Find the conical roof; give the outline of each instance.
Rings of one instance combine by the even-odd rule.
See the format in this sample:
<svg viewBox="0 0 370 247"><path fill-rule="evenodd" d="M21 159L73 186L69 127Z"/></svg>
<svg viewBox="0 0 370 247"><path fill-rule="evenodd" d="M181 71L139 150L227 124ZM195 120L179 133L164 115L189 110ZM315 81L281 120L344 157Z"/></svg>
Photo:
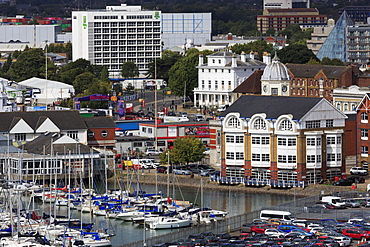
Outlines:
<svg viewBox="0 0 370 247"><path fill-rule="evenodd" d="M351 18L347 15L346 11L344 11L333 29L321 47L317 54L317 59L318 57L321 61L325 56L331 59L335 58L339 59L343 62L347 62L346 37L346 27L354 25L354 23Z"/></svg>

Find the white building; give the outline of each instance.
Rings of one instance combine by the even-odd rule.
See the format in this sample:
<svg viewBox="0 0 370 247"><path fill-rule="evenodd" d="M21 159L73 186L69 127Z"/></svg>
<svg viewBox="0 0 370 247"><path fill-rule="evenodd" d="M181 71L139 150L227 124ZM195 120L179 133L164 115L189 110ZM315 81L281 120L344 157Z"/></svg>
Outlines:
<svg viewBox="0 0 370 247"><path fill-rule="evenodd" d="M282 9L301 8L309 8L310 4L310 0L264 0L263 3L263 8L266 9Z"/></svg>
<svg viewBox="0 0 370 247"><path fill-rule="evenodd" d="M203 55L199 55L198 78L198 87L194 89L195 100L194 101L194 106L214 106L229 105L234 102L232 91L251 75L256 70L263 70L266 66L266 64L258 60L254 59L254 54L252 51L249 59L245 53L238 56L230 52L219 52L207 56L208 62L204 63Z"/></svg>
<svg viewBox="0 0 370 247"><path fill-rule="evenodd" d="M149 63L155 58L160 58L161 54L161 11L143 11L140 6L127 6L125 3L120 6L107 6L105 10L75 11L72 12L72 22L73 30L72 34L73 46L73 60L81 58L91 61L92 64L106 66L111 74L119 75L123 63L129 61L135 62L140 71L143 72L149 68Z"/></svg>
<svg viewBox="0 0 370 247"><path fill-rule="evenodd" d="M275 55L271 63L268 64L263 73L261 77L261 83L262 95L268 95L289 96L290 94L290 81L291 79L287 68L284 64L280 62L279 58Z"/></svg>
<svg viewBox="0 0 370 247"><path fill-rule="evenodd" d="M162 13L162 40L163 38L164 49L169 49L175 46L183 45L190 40L193 44L204 44L206 41L211 39L212 25L212 13Z"/></svg>
<svg viewBox="0 0 370 247"><path fill-rule="evenodd" d="M363 98L366 94L370 93L370 89L367 87L359 87L356 85L352 85L347 88L337 88L333 89L333 94L332 92L333 100L333 105L338 109L342 111L347 114L352 113L356 113L356 109L363 99Z"/></svg>

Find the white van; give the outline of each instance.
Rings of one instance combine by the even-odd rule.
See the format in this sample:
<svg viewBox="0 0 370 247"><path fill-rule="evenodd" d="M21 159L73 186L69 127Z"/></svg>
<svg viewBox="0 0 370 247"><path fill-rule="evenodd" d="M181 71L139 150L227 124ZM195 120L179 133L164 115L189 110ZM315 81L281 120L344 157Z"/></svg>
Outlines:
<svg viewBox="0 0 370 247"><path fill-rule="evenodd" d="M329 203L333 205L337 208L346 208L345 202L343 201L341 197L333 196L323 196L321 199L322 203L323 202Z"/></svg>
<svg viewBox="0 0 370 247"><path fill-rule="evenodd" d="M156 161L152 159L132 159L132 164L137 165L141 168L147 169L156 168L157 165L152 161Z"/></svg>
<svg viewBox="0 0 370 247"><path fill-rule="evenodd" d="M197 122L202 121L204 121L203 115L201 114L195 114L194 120Z"/></svg>
<svg viewBox="0 0 370 247"><path fill-rule="evenodd" d="M274 219L278 219L282 220L289 221L293 220L295 218L293 218L291 213L287 211L269 210L261 210L260 215L260 219L262 219L267 220L272 218Z"/></svg>

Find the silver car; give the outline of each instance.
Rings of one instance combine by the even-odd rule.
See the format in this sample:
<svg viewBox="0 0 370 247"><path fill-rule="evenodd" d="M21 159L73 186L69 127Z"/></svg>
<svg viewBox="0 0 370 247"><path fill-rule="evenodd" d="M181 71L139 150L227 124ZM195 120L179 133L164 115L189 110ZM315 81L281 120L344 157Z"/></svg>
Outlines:
<svg viewBox="0 0 370 247"><path fill-rule="evenodd" d="M353 199L346 199L345 201L344 199L346 207L356 208L361 206L359 202L358 202Z"/></svg>

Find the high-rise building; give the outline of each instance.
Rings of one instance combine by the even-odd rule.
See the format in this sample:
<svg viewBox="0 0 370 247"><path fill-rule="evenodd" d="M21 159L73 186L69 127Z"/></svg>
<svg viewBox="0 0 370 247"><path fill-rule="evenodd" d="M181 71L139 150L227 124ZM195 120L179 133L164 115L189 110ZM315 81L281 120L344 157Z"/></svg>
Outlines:
<svg viewBox="0 0 370 247"><path fill-rule="evenodd" d="M300 8L309 8L310 6L310 1L308 0L264 0L264 9L281 9Z"/></svg>
<svg viewBox="0 0 370 247"><path fill-rule="evenodd" d="M161 11L156 10L152 11L142 10L140 6L127 6L125 3L120 6L107 6L105 10L72 11L72 20L73 30L72 34L73 44L73 61L82 58L88 60L93 64L106 66L111 75L119 75L124 62L131 61L136 64L140 72L144 73L149 68L149 64L152 60L161 56L161 45L162 41L161 34Z"/></svg>

